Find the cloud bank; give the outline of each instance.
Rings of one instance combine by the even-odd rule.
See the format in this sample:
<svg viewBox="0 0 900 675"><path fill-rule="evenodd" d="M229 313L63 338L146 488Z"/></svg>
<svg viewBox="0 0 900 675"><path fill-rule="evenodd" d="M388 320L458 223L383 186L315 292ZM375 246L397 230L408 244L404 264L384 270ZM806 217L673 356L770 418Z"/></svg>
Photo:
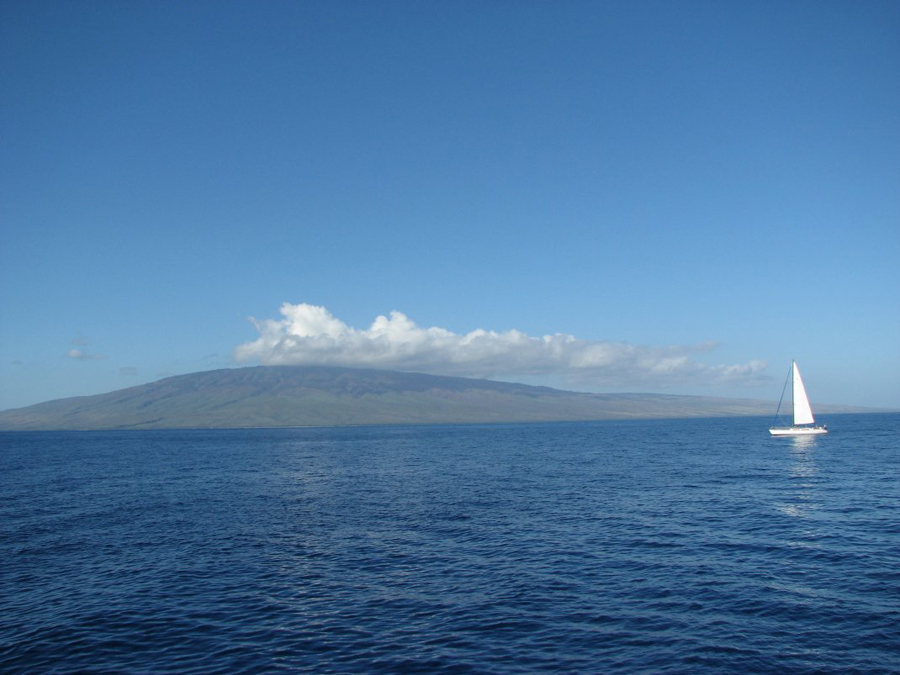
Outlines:
<svg viewBox="0 0 900 675"><path fill-rule="evenodd" d="M516 330L498 332L479 329L465 334L457 334L440 327L421 328L401 312L394 311L388 316L378 316L367 329L353 329L320 306L284 303L280 309L281 319L260 321L250 318L261 336L234 349L234 359L239 362L258 362L265 365L324 365L378 368L483 378L506 378L544 376L557 377L571 383L608 387L651 385L658 386L700 384L748 385L759 382L766 367L765 361L754 360L745 364L712 366L696 361L692 356L714 349L714 343L686 346L647 347L618 342L585 340L562 334L533 337Z"/></svg>

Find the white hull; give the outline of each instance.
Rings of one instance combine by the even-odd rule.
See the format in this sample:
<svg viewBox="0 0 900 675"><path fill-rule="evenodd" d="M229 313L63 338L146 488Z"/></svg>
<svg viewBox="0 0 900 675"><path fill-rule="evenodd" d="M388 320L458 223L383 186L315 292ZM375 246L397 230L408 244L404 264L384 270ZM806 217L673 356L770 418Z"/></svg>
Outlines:
<svg viewBox="0 0 900 675"><path fill-rule="evenodd" d="M796 436L819 435L829 433L825 427L774 427L769 429L770 434L774 436Z"/></svg>

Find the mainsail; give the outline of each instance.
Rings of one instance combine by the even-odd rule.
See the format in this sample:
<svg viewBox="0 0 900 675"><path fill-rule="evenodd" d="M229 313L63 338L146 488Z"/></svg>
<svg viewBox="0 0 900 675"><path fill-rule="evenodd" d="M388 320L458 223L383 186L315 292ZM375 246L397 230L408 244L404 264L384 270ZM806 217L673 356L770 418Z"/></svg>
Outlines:
<svg viewBox="0 0 900 675"><path fill-rule="evenodd" d="M792 392L793 406L793 425L814 424L814 419L810 405L797 364L793 362Z"/></svg>

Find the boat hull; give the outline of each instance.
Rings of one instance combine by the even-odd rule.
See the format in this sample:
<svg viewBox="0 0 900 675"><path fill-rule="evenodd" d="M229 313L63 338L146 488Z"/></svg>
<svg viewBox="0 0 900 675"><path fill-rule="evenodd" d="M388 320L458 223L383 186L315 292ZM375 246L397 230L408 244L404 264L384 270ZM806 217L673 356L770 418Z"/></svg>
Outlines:
<svg viewBox="0 0 900 675"><path fill-rule="evenodd" d="M798 436L819 435L828 433L826 427L774 427L769 429L770 434L774 436Z"/></svg>

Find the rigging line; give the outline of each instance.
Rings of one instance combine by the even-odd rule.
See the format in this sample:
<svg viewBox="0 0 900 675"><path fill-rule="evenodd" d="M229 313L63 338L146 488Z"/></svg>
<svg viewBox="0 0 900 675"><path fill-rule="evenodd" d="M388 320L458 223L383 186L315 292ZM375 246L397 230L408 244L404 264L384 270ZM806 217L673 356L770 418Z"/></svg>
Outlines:
<svg viewBox="0 0 900 675"><path fill-rule="evenodd" d="M789 370L788 375L785 381L779 402L775 415L775 419L773 421L773 425L777 423L779 419L779 414L780 410L784 397L787 387L787 385L791 378L793 370L793 360Z"/></svg>

